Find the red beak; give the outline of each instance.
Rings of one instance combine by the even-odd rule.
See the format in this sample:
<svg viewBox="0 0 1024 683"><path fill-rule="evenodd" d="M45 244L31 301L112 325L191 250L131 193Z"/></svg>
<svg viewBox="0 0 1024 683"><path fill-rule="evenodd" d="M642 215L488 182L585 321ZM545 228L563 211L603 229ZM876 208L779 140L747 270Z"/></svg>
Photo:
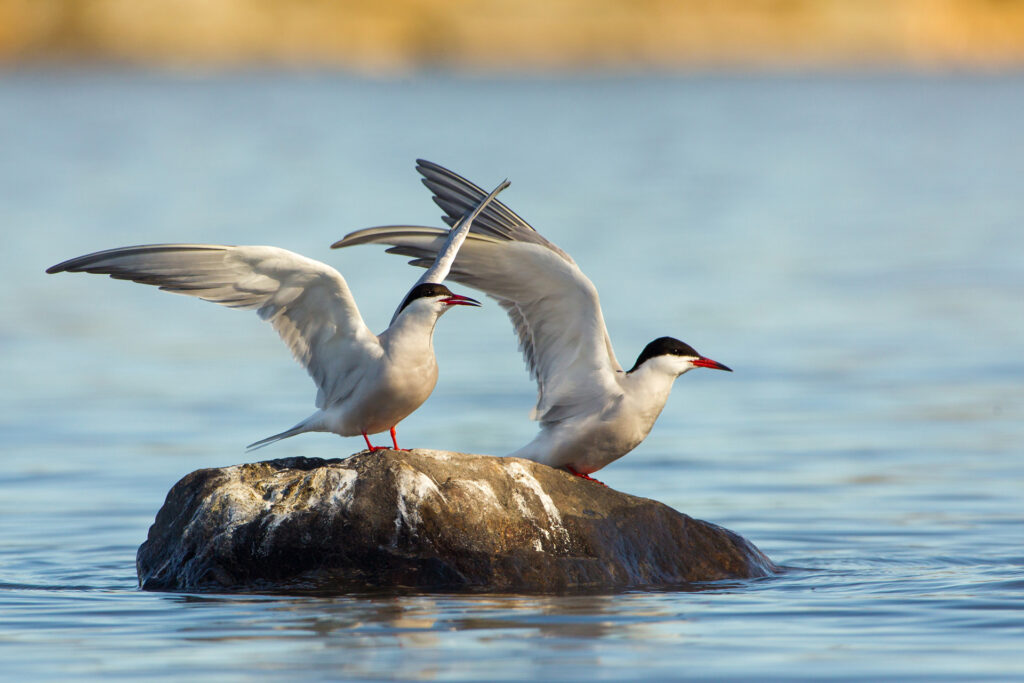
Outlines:
<svg viewBox="0 0 1024 683"><path fill-rule="evenodd" d="M716 361L704 357L700 357L696 360L692 362L694 366L727 371L732 372L732 369Z"/></svg>
<svg viewBox="0 0 1024 683"><path fill-rule="evenodd" d="M441 300L442 303L449 306L459 305L474 306L481 306L480 302L472 298L456 294L452 294L452 295Z"/></svg>

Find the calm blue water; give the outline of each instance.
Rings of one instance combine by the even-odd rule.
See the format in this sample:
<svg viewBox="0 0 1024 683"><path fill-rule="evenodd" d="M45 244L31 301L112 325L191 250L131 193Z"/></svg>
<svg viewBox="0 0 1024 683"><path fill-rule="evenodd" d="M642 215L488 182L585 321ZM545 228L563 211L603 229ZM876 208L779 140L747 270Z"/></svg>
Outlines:
<svg viewBox="0 0 1024 683"><path fill-rule="evenodd" d="M333 678L570 679L659 678L1001 680L1024 678L1024 83L1022 77L734 77L496 80L435 76L379 81L318 74L7 73L0 75L0 303L0 449L0 678L19 680L119 679L324 680ZM647 340L673 334L736 372L694 372L681 379L650 439L599 474L606 483L736 530L793 571L774 579L718 585L701 592L565 597L386 595L331 598L152 594L137 591L133 558L169 487L193 469L244 462L243 445L291 425L312 411L313 386L267 325L254 316L92 275L44 276L44 268L68 257L118 245L170 241L274 244L327 261L345 274L372 329L382 329L417 272L372 246L332 253L327 245L354 228L393 222L438 223L438 215L411 166L418 155L446 164L488 188L510 177L503 199L578 261L598 287L619 360L628 367ZM402 445L501 454L530 439L533 392L501 310L494 306L446 315L435 336L443 374L433 398L398 429ZM361 440L309 434L260 452L264 457L345 455L360 449Z"/></svg>

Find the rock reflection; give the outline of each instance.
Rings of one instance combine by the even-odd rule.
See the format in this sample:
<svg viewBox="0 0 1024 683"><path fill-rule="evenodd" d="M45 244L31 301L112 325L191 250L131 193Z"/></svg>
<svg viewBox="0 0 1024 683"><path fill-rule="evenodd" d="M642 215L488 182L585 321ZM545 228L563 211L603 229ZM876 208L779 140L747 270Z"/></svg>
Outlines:
<svg viewBox="0 0 1024 683"><path fill-rule="evenodd" d="M427 596L423 595L351 596L332 598L293 597L289 598L176 596L183 603L196 606L217 605L218 620L184 627L190 639L222 640L264 636L270 621L276 637L303 636L322 638L328 647L358 648L377 646L390 639L398 647L431 648L440 646L440 633L465 632L481 643L501 638L566 640L564 645L553 644L554 649L578 649L581 640L592 644L605 638L644 639L654 637L650 629L657 624L688 621L686 615L665 609L674 603L660 599L660 593L625 593L615 594L562 596L462 595ZM719 590L731 588L735 584L711 586Z"/></svg>

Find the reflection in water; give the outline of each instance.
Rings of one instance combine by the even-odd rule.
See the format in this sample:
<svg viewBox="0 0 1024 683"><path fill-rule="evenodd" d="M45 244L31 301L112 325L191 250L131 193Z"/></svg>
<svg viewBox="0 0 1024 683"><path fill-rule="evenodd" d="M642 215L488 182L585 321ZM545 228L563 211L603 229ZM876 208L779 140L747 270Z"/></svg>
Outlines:
<svg viewBox="0 0 1024 683"><path fill-rule="evenodd" d="M189 605L214 608L217 612L253 609L284 631L319 636L337 635L341 633L404 638L431 632L489 630L506 631L529 630L538 637L575 638L630 637L631 629L648 623L679 618L674 612L664 610L664 602L643 603L658 593L622 594L613 595L545 596L483 595L478 596L440 595L349 596L332 598L319 598L172 596L168 598ZM412 640L409 644L429 646L432 641ZM213 630L208 625L198 631Z"/></svg>
<svg viewBox="0 0 1024 683"><path fill-rule="evenodd" d="M338 652L339 671L349 674L366 674L375 670L378 658L397 657L400 652L412 650L447 652L457 659L492 660L524 675L523 661L515 662L511 654L530 648L541 648L560 667L598 667L609 650L607 641L647 643L681 639L685 617L667 608L671 605L652 594L636 594L526 597L501 595L456 596L380 595L327 598L256 598L173 596L166 598L211 614L182 628L181 637L191 642L231 643L257 647L268 638L309 640L321 653ZM549 664L544 657L531 657L529 666L544 670ZM415 678L430 677L431 669L417 669ZM453 648L451 633L459 634Z"/></svg>
<svg viewBox="0 0 1024 683"><path fill-rule="evenodd" d="M709 590L686 593L635 592L609 595L544 596L375 594L334 597L195 596L136 593L136 599L180 605L176 638L192 647L226 647L260 671L263 661L284 662L292 671L327 671L346 676L375 676L386 670L395 676L420 679L474 672L472 677L513 678L550 677L600 669L605 675L625 677L641 663L647 675L675 677L687 652L714 653L726 659L687 661L688 671L728 671L733 661L725 654L744 641L746 666L768 666L783 648L814 651L822 638L857 639L860 620L871 620L873 630L913 653L925 647L942 629L967 624L980 628L1013 629L1020 622L1007 616L1024 607L1019 589L1024 580L998 581L1000 563L990 567L992 599L976 606L990 613L962 612L981 585L963 583L963 563L950 558L909 559L853 559L832 561L829 570L790 570L777 577L708 586ZM920 593L909 597L898 582L909 573L916 575ZM800 633L814 633L803 646L793 644L794 625ZM673 657L646 661L644 653L661 653L672 646ZM952 648L936 657L955 661L957 650ZM826 668L840 656L826 655L818 663Z"/></svg>

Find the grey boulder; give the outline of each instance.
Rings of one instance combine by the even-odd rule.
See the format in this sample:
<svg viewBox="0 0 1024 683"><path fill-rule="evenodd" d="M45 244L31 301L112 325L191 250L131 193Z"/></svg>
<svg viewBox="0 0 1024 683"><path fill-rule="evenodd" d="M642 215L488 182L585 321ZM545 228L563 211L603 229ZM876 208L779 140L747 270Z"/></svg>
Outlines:
<svg viewBox="0 0 1024 683"><path fill-rule="evenodd" d="M698 582L767 576L777 570L771 561L748 541L726 529L688 517L656 501L632 496L527 460L426 450L403 451L362 452L344 460L291 458L191 472L173 487L137 555L137 573L142 589L183 591L346 592L407 586L422 590L472 590L536 592L638 588L684 588Z"/></svg>

